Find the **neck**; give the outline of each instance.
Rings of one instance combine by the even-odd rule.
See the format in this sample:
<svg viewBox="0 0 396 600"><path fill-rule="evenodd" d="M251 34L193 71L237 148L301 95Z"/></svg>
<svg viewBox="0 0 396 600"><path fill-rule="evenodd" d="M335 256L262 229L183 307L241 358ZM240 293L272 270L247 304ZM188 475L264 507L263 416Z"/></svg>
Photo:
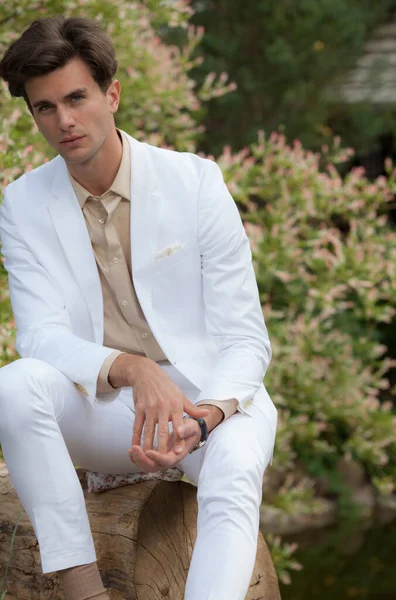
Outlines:
<svg viewBox="0 0 396 600"><path fill-rule="evenodd" d="M81 164L68 164L68 169L72 176L88 191L93 195L100 196L108 190L113 182L118 171L122 157L122 142L115 126L109 133L105 141L97 153L89 160Z"/></svg>

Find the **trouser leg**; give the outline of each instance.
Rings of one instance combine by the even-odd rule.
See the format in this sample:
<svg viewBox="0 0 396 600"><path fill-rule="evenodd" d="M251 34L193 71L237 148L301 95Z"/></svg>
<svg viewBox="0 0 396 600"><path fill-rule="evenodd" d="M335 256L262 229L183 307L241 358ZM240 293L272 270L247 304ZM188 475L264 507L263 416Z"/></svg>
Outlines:
<svg viewBox="0 0 396 600"><path fill-rule="evenodd" d="M265 469L270 461L274 436L274 426L270 427L268 419L259 408L252 406L250 411L252 416L236 414L213 431L204 449L186 458L182 464L187 475L192 479L196 478L198 487L198 533L188 576L185 596L185 600L243 600L247 592L255 563L259 525L259 511L262 495L262 482Z"/></svg>
<svg viewBox="0 0 396 600"><path fill-rule="evenodd" d="M0 440L4 456L13 484L34 528L39 543L43 573L50 572L96 561L96 557L82 490L75 469L75 465L103 472L132 472L137 470L128 457L133 421L133 412L120 402L90 406L86 399L65 376L45 363L32 359L21 359L0 370Z"/></svg>

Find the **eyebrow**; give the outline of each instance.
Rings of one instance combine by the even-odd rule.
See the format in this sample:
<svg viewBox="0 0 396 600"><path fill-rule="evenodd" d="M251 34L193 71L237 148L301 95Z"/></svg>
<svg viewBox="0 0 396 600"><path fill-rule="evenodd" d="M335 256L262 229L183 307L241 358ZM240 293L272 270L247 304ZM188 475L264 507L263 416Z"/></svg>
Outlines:
<svg viewBox="0 0 396 600"><path fill-rule="evenodd" d="M70 100L73 96L78 95L82 95L86 94L87 90L87 88L79 88L75 90L74 90L63 97L64 102L65 101ZM50 100L44 99L40 99L32 104L32 108L37 108L43 105L49 104L53 104Z"/></svg>

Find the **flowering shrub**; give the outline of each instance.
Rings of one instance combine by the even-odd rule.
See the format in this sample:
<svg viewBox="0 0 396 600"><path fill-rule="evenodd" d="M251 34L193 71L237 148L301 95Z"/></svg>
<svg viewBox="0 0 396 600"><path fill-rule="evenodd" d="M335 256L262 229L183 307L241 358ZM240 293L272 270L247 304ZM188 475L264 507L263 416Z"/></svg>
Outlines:
<svg viewBox="0 0 396 600"><path fill-rule="evenodd" d="M274 467L285 472L292 470L297 456L312 470L320 464L323 471L331 470L340 456L352 456L364 464L376 487L383 493L391 493L396 479L396 419L390 402L380 402L379 394L390 386L386 376L393 363L382 357L387 348L379 342L378 325L391 323L396 307L396 233L389 227L386 206L393 197L396 184L396 170L387 162L388 178L380 177L374 182L367 181L361 168L354 169L342 179L335 166L349 158L353 151L340 149L340 141L336 139L333 149L324 148L321 155L305 151L297 141L290 147L282 134L272 133L268 139L261 133L257 144L234 155L226 148L219 161L234 197L238 201L253 250L258 283L274 352L274 358L266 380L270 392L280 411L280 423Z"/></svg>

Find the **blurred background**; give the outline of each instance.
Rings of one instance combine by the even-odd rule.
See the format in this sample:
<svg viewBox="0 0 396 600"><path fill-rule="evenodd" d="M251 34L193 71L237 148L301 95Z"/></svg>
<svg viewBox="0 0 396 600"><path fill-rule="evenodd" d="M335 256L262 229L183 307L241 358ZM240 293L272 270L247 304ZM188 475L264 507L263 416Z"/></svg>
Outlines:
<svg viewBox="0 0 396 600"><path fill-rule="evenodd" d="M251 244L262 304L275 354L265 382L279 410L279 427L274 462L265 475L261 521L281 581L283 600L346 599L386 600L396 598L396 420L395 416L396 302L396 173L393 162L396 156L396 2L392 0L156 0L126 2L119 0L8 0L0 5L0 53L34 19L56 14L87 16L101 22L113 39L118 56L122 101L116 124L140 140L182 151L197 152L216 160L238 205ZM0 86L0 187L53 156L40 137L23 102L10 99L5 86ZM0 274L0 367L17 358L5 271Z"/></svg>

